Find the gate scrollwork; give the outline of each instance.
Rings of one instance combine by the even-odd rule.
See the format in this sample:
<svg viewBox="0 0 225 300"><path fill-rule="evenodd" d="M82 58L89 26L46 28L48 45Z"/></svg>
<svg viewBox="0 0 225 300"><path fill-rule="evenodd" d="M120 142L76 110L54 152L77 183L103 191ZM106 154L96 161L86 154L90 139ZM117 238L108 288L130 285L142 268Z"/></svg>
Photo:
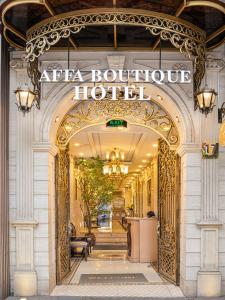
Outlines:
<svg viewBox="0 0 225 300"><path fill-rule="evenodd" d="M160 226L159 232L158 267L158 272L174 283L178 283L178 275L179 265L178 261L179 255L179 202L180 202L179 195L179 189L180 185L179 178L179 159L175 151L170 150L169 146L164 140L160 139L159 142L158 171L158 215Z"/></svg>

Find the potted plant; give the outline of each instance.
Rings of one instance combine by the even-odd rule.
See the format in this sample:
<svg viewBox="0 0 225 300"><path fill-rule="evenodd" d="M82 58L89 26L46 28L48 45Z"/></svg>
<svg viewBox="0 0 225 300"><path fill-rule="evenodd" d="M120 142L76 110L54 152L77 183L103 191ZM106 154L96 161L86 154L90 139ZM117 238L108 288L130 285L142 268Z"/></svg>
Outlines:
<svg viewBox="0 0 225 300"><path fill-rule="evenodd" d="M110 204L112 200L114 190L114 186L113 182L110 178L103 175L103 168L104 162L98 157L96 158L79 159L78 163L79 173L79 177L78 182L80 187L81 193L81 200L83 201L85 213L85 220L88 230L88 235L93 235L92 230L92 226L93 218L96 217L96 212L100 209L106 205Z"/></svg>

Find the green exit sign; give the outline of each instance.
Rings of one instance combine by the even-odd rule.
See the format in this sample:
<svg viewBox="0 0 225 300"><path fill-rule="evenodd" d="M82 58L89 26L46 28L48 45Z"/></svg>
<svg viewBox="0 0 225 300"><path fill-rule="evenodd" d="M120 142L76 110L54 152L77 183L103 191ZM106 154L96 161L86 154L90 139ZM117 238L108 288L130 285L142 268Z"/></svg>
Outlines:
<svg viewBox="0 0 225 300"><path fill-rule="evenodd" d="M111 120L106 123L106 127L123 127L127 128L127 121L120 119L116 119Z"/></svg>

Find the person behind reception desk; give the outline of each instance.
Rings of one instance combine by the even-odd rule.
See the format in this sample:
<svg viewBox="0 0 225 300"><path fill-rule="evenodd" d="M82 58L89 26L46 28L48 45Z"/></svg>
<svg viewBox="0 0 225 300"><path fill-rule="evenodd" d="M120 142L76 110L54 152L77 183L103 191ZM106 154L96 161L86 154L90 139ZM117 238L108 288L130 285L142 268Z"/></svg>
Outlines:
<svg viewBox="0 0 225 300"><path fill-rule="evenodd" d="M147 217L150 218L155 217L155 215L154 211L150 211L148 212L147 213Z"/></svg>

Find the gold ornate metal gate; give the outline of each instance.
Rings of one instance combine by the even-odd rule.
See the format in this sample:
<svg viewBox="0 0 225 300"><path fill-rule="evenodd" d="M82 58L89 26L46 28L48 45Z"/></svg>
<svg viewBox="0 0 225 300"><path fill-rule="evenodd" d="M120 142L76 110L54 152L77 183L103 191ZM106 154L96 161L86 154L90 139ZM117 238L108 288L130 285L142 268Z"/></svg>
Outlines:
<svg viewBox="0 0 225 300"><path fill-rule="evenodd" d="M60 148L58 154L56 158L56 243L57 275L57 283L61 283L62 279L67 275L70 270L70 250L68 230L69 214L69 206L70 208L69 201L69 158L68 147L64 148L64 149Z"/></svg>
<svg viewBox="0 0 225 300"><path fill-rule="evenodd" d="M159 225L158 248L158 269L159 273L174 283L179 284L179 219L180 187L180 160L177 154L171 150L165 140L159 138L158 175L158 215Z"/></svg>

